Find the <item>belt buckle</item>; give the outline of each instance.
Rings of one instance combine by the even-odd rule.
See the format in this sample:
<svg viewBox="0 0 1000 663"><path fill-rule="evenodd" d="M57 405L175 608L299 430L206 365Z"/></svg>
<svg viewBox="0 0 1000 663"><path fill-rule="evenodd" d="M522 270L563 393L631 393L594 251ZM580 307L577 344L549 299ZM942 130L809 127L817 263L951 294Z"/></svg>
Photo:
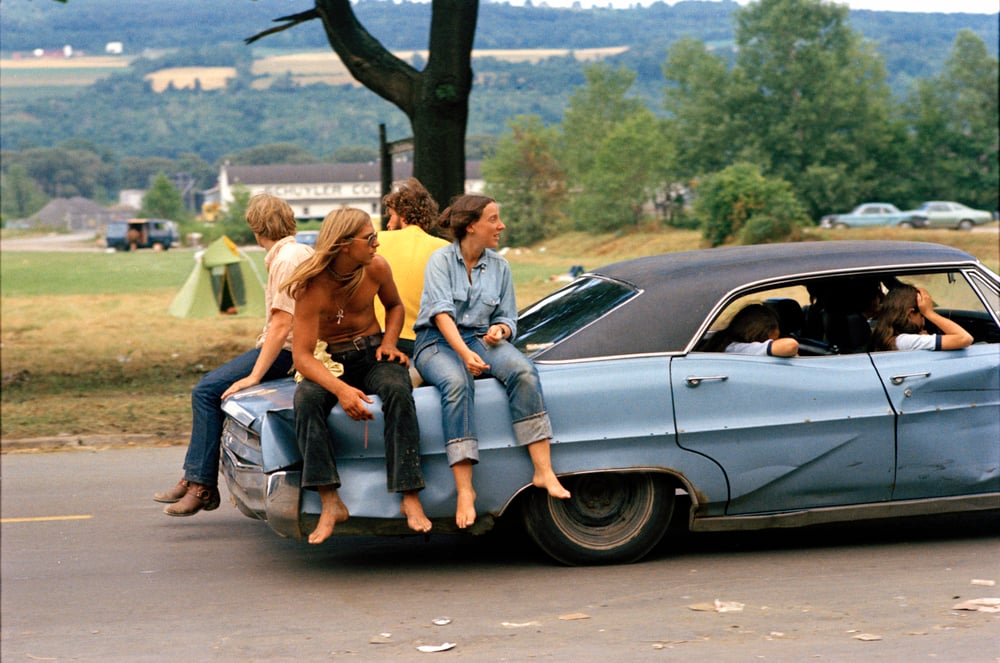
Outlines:
<svg viewBox="0 0 1000 663"><path fill-rule="evenodd" d="M351 340L351 343L354 347L356 351L364 351L367 347L367 338L362 336L358 336Z"/></svg>

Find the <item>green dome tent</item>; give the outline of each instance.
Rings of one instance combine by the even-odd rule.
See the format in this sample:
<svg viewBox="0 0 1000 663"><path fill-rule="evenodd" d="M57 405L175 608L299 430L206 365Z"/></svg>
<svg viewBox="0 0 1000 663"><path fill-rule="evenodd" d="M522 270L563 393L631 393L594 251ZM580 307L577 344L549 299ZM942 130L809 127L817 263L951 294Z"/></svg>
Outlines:
<svg viewBox="0 0 1000 663"><path fill-rule="evenodd" d="M227 236L223 236L195 255L195 265L188 278L173 300L168 310L171 315L182 318L201 318L217 316L221 314L241 316L265 316L265 288L264 283L254 263Z"/></svg>

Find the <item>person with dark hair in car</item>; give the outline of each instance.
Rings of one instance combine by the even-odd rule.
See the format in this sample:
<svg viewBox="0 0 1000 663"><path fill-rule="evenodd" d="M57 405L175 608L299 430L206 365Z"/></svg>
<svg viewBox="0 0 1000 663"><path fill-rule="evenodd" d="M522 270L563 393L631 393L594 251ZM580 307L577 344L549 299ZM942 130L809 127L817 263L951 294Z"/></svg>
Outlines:
<svg viewBox="0 0 1000 663"><path fill-rule="evenodd" d="M708 351L784 357L792 357L798 354L799 345L796 339L788 337L780 337L778 316L770 309L762 304L749 304L740 310L733 318L727 328L716 333L709 342Z"/></svg>

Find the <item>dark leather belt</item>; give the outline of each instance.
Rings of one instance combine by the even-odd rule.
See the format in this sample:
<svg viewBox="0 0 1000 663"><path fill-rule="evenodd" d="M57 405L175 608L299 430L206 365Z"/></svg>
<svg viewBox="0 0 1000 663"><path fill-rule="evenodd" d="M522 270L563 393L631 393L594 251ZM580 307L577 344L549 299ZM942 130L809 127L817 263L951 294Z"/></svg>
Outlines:
<svg viewBox="0 0 1000 663"><path fill-rule="evenodd" d="M376 347L381 344L383 337L382 333L378 333L367 336L360 336L350 340L341 342L334 344L328 344L327 351L330 355L341 354L349 352L363 351L369 348Z"/></svg>

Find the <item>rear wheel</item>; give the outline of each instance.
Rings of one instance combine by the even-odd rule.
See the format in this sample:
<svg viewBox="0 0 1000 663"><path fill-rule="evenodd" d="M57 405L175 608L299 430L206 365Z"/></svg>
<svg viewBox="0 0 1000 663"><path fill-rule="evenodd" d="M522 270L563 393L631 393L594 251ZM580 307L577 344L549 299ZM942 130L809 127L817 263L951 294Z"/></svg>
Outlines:
<svg viewBox="0 0 1000 663"><path fill-rule="evenodd" d="M972 230L975 224L970 220L967 219L960 221L957 227L960 230L967 231Z"/></svg>
<svg viewBox="0 0 1000 663"><path fill-rule="evenodd" d="M899 228L910 229L914 228L914 226L912 222L908 221L904 221L899 224Z"/></svg>
<svg viewBox="0 0 1000 663"><path fill-rule="evenodd" d="M846 223L840 222L838 222L834 224L834 228L837 229L846 229L849 227Z"/></svg>
<svg viewBox="0 0 1000 663"><path fill-rule="evenodd" d="M539 547L554 559L564 564L577 565L631 563L642 558L657 544L665 533L673 512L674 491L669 482L653 474L612 472L565 477L560 480L573 496L565 500L552 498L544 491L534 489L523 504L523 517L526 530Z"/></svg>

